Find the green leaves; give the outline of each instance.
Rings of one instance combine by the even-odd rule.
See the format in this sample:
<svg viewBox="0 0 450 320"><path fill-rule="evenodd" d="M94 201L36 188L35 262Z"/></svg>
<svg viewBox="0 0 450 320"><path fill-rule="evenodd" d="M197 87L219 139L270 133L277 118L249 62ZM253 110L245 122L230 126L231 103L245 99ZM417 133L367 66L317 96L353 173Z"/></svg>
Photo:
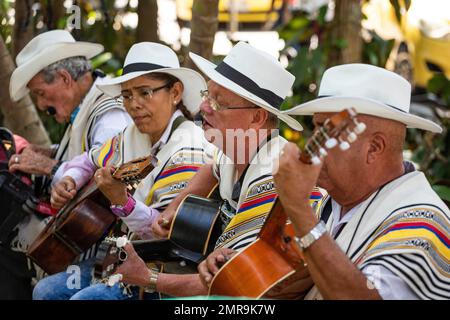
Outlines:
<svg viewBox="0 0 450 320"><path fill-rule="evenodd" d="M433 189L439 196L439 197L445 201L450 202L450 187L442 185L435 185L431 187L433 188Z"/></svg>
<svg viewBox="0 0 450 320"><path fill-rule="evenodd" d="M427 85L427 90L430 92L441 96L441 97L449 108L450 104L450 80L446 78L446 76L445 75L441 73L437 73L430 79Z"/></svg>

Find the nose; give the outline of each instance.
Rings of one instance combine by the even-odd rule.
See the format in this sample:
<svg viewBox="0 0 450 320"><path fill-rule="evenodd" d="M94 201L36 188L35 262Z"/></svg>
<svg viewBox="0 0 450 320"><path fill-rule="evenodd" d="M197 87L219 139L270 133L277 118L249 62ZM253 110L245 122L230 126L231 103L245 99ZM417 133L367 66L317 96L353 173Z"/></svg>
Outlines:
<svg viewBox="0 0 450 320"><path fill-rule="evenodd" d="M213 110L208 101L208 100L204 101L203 101L200 106L200 111L204 113L205 114L212 114L213 112Z"/></svg>

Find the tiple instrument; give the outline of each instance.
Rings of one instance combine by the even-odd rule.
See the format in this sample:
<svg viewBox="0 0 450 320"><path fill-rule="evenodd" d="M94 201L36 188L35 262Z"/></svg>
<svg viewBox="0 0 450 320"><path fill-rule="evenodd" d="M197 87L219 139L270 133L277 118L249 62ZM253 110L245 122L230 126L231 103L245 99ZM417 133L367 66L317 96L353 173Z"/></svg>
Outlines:
<svg viewBox="0 0 450 320"><path fill-rule="evenodd" d="M253 298L260 298L285 279L294 274L303 264L302 252L293 241L295 234L292 224L287 224L288 218L278 198L274 204L260 232L256 241L234 256L224 264L214 277L210 286L209 295L232 296L243 296ZM300 157L300 161L309 164L320 164L322 160L327 154L327 149L331 149L338 145L341 150L347 150L352 142L356 141L357 135L362 133L366 128L365 124L356 121L356 111L350 108L334 115L325 121L322 126L316 129L307 143Z"/></svg>
<svg viewBox="0 0 450 320"><path fill-rule="evenodd" d="M108 200L100 191L92 178L88 184L78 192L74 199L67 203L48 224L29 248L27 255L47 273L52 274L63 271L82 253L91 247L105 236L110 228L115 224L117 218L110 210L110 204ZM157 159L150 155L126 163L117 168L113 174L114 178L126 184L131 189L151 172L157 163Z"/></svg>
<svg viewBox="0 0 450 320"><path fill-rule="evenodd" d="M209 199L193 195L186 196L178 207L172 222L169 234L167 239L151 240L136 240L130 241L138 255L146 262L155 262L164 264L164 270L168 273L188 273L195 272L197 264L205 258L214 248L215 243L222 231L222 225L220 217L221 200L217 199L216 190L211 192ZM94 274L96 278L105 280L114 272L118 265L124 262L127 257L126 253L122 248L125 243L122 237L107 237L98 248Z"/></svg>

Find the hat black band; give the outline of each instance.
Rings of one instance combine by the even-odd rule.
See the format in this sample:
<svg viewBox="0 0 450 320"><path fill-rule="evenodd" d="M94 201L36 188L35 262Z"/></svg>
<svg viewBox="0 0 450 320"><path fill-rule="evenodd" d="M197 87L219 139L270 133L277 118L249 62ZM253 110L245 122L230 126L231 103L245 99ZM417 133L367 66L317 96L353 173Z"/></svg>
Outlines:
<svg viewBox="0 0 450 320"><path fill-rule="evenodd" d="M134 72L150 71L165 68L169 68L167 67L155 64L149 63L134 63L128 65L123 68L123 72L122 75L125 75L129 73Z"/></svg>
<svg viewBox="0 0 450 320"><path fill-rule="evenodd" d="M397 110L403 113L408 114L407 112L401 109L386 103L381 101L383 104ZM338 96L326 95L321 95L316 98L320 98L335 97L336 97Z"/></svg>
<svg viewBox="0 0 450 320"><path fill-rule="evenodd" d="M285 100L272 92L272 91L262 88L252 80L246 76L230 66L224 62L222 62L214 69L219 73L240 86L246 90L254 94L266 102L273 107L279 110L282 103Z"/></svg>

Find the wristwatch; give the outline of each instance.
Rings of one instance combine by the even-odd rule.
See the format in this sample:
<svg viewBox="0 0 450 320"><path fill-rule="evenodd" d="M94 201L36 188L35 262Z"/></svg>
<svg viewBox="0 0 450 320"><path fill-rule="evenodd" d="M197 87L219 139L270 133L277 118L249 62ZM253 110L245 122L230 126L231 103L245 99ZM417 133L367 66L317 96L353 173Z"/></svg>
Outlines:
<svg viewBox="0 0 450 320"><path fill-rule="evenodd" d="M146 293L152 293L156 292L156 286L159 274L159 272L158 270L154 268L150 268L149 271L150 269L149 285L143 288Z"/></svg>
<svg viewBox="0 0 450 320"><path fill-rule="evenodd" d="M324 222L321 220L310 232L301 238L296 237L294 238L298 246L303 250L307 249L310 246L316 241L323 235L327 232L326 226Z"/></svg>
<svg viewBox="0 0 450 320"><path fill-rule="evenodd" d="M120 205L111 205L110 208L111 210L116 216L121 217L127 217L134 209L136 204L136 200L128 193L128 198L126 203L124 206Z"/></svg>

